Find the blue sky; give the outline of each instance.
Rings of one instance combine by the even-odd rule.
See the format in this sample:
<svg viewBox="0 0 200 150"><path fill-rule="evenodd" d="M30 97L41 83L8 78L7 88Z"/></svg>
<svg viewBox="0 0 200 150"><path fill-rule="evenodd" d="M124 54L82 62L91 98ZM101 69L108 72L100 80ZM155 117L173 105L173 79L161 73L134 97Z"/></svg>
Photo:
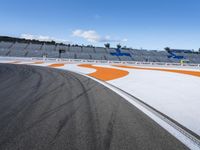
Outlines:
<svg viewBox="0 0 200 150"><path fill-rule="evenodd" d="M6 35L19 37L51 39L67 41L74 43L85 44L91 44L101 46L103 46L105 42L110 42L113 46L119 43L128 47L150 49L162 49L167 46L174 48L196 49L200 48L200 0L125 0L121 1L111 0L33 0L0 0L0 35Z"/></svg>

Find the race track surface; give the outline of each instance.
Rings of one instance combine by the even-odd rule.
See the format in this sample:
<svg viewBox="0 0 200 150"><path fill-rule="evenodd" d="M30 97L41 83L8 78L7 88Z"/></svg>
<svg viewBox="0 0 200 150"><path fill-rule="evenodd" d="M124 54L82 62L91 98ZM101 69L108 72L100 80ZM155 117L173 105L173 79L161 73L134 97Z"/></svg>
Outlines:
<svg viewBox="0 0 200 150"><path fill-rule="evenodd" d="M0 64L0 150L7 150L64 150L124 150L151 149L155 150L166 149L172 150L187 149L186 147L142 112L112 91L100 84L86 77L70 72L48 68L23 65Z"/></svg>

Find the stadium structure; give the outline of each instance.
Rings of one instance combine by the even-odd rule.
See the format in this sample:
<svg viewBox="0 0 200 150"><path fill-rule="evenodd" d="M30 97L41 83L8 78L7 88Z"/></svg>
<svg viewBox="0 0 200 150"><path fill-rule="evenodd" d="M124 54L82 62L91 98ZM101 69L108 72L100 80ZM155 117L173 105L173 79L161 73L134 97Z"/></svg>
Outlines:
<svg viewBox="0 0 200 150"><path fill-rule="evenodd" d="M200 53L192 50L172 49L167 47L163 50L140 50L128 48L121 48L120 44L116 48L75 45L52 42L48 42L6 37L0 37L0 136L0 149L16 149L25 150L29 149L46 150L74 149L89 150L116 150L149 149L169 150L188 149L200 150L200 113L199 109L200 103Z"/></svg>
<svg viewBox="0 0 200 150"><path fill-rule="evenodd" d="M172 49L166 48L166 50L142 50L127 48L118 49L114 48L109 48L89 46L72 45L68 44L68 45L60 43L39 41L14 38L6 37L0 37L0 56L15 57L38 57L57 58L76 59L99 60L123 61L128 61L151 62L161 62L180 63L182 59L187 62L196 64L200 63L200 53L192 50L186 50Z"/></svg>

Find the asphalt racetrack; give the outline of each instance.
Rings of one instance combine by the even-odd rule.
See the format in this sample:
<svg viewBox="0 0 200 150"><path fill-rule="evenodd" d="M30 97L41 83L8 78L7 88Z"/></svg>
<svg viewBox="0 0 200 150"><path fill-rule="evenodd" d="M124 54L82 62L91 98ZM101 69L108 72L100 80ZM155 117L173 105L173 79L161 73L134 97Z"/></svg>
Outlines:
<svg viewBox="0 0 200 150"><path fill-rule="evenodd" d="M40 67L36 67L25 65L0 64L0 150L88 150L135 150L139 149L166 150L170 150L189 149L181 143L142 112L112 91L100 84L86 77L70 72L50 68Z"/></svg>

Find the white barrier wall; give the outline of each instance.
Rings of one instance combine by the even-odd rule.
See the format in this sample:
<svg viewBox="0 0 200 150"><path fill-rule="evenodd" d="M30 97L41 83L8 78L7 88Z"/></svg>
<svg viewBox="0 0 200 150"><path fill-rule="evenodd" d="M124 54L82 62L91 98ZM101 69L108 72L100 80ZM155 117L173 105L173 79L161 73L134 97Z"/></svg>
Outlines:
<svg viewBox="0 0 200 150"><path fill-rule="evenodd" d="M186 63L183 64L179 63L174 63L156 62L146 62L128 61L117 61L99 60L94 60L76 59L66 59L60 58L62 59L56 58L46 58L36 57L32 58L20 57L0 57L0 60L7 60L14 61L12 60L23 61L36 61L55 62L65 62L78 63L82 63L99 64L124 64L129 65L144 66L153 66L157 67L161 66L170 67L176 67L198 69L200 69L200 64L196 64Z"/></svg>

